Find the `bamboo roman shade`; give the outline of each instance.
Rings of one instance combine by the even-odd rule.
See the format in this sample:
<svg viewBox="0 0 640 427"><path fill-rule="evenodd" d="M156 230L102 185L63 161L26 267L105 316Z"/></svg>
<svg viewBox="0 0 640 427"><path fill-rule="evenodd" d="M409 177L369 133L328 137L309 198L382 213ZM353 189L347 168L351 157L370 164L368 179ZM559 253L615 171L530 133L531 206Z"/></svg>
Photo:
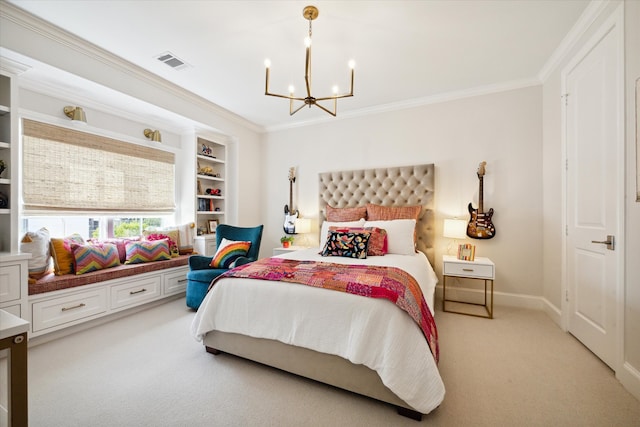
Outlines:
<svg viewBox="0 0 640 427"><path fill-rule="evenodd" d="M172 153L88 133L24 119L23 126L23 201L24 211L115 212L172 212L175 208L175 155Z"/></svg>

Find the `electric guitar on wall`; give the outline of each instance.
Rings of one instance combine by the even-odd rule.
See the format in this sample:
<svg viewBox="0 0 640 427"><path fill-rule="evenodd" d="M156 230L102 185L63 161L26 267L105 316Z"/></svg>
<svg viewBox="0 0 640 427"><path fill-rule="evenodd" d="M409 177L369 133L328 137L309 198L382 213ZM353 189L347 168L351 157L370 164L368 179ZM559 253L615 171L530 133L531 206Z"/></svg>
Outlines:
<svg viewBox="0 0 640 427"><path fill-rule="evenodd" d="M488 212L484 212L483 207L483 177L485 173L485 167L486 163L484 161L480 163L477 173L479 181L479 205L478 209L473 209L472 203L469 203L468 208L471 217L467 227L467 237L478 239L492 239L495 235L495 228L491 220L494 211L491 207Z"/></svg>
<svg viewBox="0 0 640 427"><path fill-rule="evenodd" d="M289 170L289 176L288 176L290 188L290 192L289 205L285 205L284 209L285 217L284 223L283 227L286 234L295 234L295 221L298 216L298 211L293 209L293 184L296 178L295 175L295 167L291 167Z"/></svg>

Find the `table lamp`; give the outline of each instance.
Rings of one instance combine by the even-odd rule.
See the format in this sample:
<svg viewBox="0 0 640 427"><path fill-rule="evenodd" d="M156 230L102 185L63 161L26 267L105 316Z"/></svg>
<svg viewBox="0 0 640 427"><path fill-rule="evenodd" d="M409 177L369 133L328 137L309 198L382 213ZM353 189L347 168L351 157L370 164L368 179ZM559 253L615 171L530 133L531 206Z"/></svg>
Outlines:
<svg viewBox="0 0 640 427"><path fill-rule="evenodd" d="M447 238L454 239L449 242L447 251L449 255L452 255L452 247L457 246L457 239L466 239L466 233L467 223L465 220L453 218L454 219L444 219L444 225L443 236Z"/></svg>

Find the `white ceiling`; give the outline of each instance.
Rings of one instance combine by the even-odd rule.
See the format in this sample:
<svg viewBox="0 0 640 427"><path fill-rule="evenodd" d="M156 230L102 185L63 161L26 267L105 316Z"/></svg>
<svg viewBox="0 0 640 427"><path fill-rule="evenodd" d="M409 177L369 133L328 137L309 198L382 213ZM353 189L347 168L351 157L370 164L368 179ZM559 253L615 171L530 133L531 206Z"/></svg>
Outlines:
<svg viewBox="0 0 640 427"><path fill-rule="evenodd" d="M288 101L264 96L264 59L272 61L270 90L284 94L291 83L301 95L304 83L304 39L308 30L308 23L302 16L303 7L311 3L319 8L319 17L313 23L313 97L328 96L334 83L346 91L348 87L348 59L356 60L355 97L338 101L338 115L357 114L378 109L414 105L445 95L499 85L532 84L590 2L585 0L357 1L146 1L8 0L13 4L59 27L267 129L327 118L327 114L316 108L304 109L290 118ZM177 72L154 58L167 50L191 65Z"/></svg>

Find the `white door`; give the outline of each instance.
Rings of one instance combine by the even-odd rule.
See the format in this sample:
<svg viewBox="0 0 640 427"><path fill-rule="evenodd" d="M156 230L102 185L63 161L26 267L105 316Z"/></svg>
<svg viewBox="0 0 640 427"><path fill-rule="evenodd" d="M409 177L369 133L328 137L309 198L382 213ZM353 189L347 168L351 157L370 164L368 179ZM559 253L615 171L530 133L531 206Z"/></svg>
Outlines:
<svg viewBox="0 0 640 427"><path fill-rule="evenodd" d="M619 155L623 142L623 101L621 92L620 29L615 25L596 37L574 60L563 74L566 92L566 148L567 152L566 189L567 216L566 257L568 330L609 366L615 367L617 352L616 324L621 273L619 269L621 252L615 240L620 230L621 190L624 164ZM598 243L609 240L612 244Z"/></svg>

